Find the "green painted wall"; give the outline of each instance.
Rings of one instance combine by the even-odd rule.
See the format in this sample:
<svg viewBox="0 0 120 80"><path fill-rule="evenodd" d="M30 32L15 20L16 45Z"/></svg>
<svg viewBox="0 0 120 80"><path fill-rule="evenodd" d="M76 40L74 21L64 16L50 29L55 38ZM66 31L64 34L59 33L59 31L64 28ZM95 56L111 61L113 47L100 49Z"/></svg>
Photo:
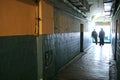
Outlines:
<svg viewBox="0 0 120 80"><path fill-rule="evenodd" d="M4 37L0 37L0 80L37 80L37 60L36 43L36 37L34 36L2 36Z"/></svg>
<svg viewBox="0 0 120 80"><path fill-rule="evenodd" d="M76 32L77 33L64 33L48 34L39 36L39 40L41 37L42 41L42 47L43 63L43 75L45 80L53 80L56 73L65 65L76 56L79 54L80 54L80 33Z"/></svg>

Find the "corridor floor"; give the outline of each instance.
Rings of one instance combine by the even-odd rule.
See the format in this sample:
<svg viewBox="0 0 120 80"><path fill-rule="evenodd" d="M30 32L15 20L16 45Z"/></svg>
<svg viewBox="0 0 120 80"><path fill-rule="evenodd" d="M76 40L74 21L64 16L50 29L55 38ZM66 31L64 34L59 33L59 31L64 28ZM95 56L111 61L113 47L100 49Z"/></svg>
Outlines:
<svg viewBox="0 0 120 80"><path fill-rule="evenodd" d="M56 80L109 80L109 71L110 61L112 58L112 53L111 44L104 44L103 46L99 46L99 44L97 45L93 44L93 46L91 46L88 50L84 51L85 53L82 57L68 66L64 69L59 72L61 73L58 73L55 79Z"/></svg>

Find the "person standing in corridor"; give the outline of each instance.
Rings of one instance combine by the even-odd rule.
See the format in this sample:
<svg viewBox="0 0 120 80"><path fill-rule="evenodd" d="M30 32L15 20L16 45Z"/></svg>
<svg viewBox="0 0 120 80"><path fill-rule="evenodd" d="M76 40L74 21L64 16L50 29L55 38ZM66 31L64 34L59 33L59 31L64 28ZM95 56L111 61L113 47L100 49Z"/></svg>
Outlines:
<svg viewBox="0 0 120 80"><path fill-rule="evenodd" d="M98 41L97 40L97 31L96 33L95 28L92 32L92 38L95 40L96 46Z"/></svg>
<svg viewBox="0 0 120 80"><path fill-rule="evenodd" d="M104 45L104 41L105 33L103 29L102 27L99 33L100 44L101 45L99 46Z"/></svg>

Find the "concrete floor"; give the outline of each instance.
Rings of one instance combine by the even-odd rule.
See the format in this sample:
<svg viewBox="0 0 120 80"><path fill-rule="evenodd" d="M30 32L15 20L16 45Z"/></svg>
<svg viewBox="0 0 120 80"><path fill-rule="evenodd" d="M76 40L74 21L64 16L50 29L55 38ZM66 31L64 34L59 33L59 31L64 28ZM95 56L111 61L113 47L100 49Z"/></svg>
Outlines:
<svg viewBox="0 0 120 80"><path fill-rule="evenodd" d="M113 57L112 53L111 44L105 44L102 46L97 45L93 44L93 46L92 46L87 50L83 52L87 54L85 54L78 60L74 62L68 66L64 69L59 72L56 76L55 80L106 80L115 80L115 76L114 78L115 72L114 68L111 68L110 65L112 60L113 62L113 58L111 57ZM111 76L111 75L113 76L114 79L112 79L112 78L112 77L110 77L111 79L110 79L109 79L109 75ZM113 70L110 70L111 69Z"/></svg>

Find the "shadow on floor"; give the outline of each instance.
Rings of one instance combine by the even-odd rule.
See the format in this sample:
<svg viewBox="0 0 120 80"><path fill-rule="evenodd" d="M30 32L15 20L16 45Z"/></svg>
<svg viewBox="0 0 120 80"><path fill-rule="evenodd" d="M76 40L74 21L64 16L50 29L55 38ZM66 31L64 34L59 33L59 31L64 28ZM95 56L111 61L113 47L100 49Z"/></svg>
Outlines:
<svg viewBox="0 0 120 80"><path fill-rule="evenodd" d="M105 44L102 46L97 45L93 44L89 49L89 50L84 51L85 53L80 59L75 62L71 64L62 70L56 75L55 80L116 80L116 72L115 68L116 69L114 60L113 59L111 44Z"/></svg>

